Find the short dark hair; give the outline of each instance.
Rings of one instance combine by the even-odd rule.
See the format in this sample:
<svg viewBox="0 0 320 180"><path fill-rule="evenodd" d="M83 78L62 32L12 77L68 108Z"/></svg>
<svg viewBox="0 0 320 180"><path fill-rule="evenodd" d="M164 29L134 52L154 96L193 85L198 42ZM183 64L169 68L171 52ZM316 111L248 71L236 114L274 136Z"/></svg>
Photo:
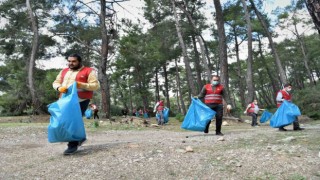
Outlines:
<svg viewBox="0 0 320 180"><path fill-rule="evenodd" d="M78 54L74 53L72 54L71 54L67 57L76 57L79 62L82 62L82 59L80 55Z"/></svg>
<svg viewBox="0 0 320 180"><path fill-rule="evenodd" d="M286 87L293 86L289 83L287 83L283 86Z"/></svg>

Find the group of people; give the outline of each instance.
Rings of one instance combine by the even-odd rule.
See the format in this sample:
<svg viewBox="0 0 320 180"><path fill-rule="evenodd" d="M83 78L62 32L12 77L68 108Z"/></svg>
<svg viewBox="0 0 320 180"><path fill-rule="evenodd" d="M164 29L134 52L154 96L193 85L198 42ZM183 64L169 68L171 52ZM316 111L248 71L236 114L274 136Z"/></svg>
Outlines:
<svg viewBox="0 0 320 180"><path fill-rule="evenodd" d="M82 116L88 107L90 107L94 113L94 118L99 118L98 113L98 107L94 104L89 104L95 90L99 89L99 84L96 73L91 67L85 67L82 63L82 58L77 54L72 54L67 57L68 67L60 71L53 83L53 88L61 93L66 93L69 87L75 82L77 83L79 102ZM224 96L226 95L224 87L220 82L220 76L214 75L211 80L210 84L205 84L197 97L205 103L209 107L216 112L216 127L215 134L219 136L223 136L221 129L223 114L223 100L227 101L227 112L230 112L232 107L230 101ZM277 94L277 106L279 107L284 100L291 101L291 96L290 92L292 87L289 83ZM244 111L252 116L252 126L257 126L257 115L259 110L257 100L254 100ZM164 116L163 114L165 106L163 100L159 100L155 105L154 110L159 116L157 120L159 125L164 125ZM67 148L64 152L65 155L73 154L86 140L86 138L79 141L74 141L68 142ZM298 119L293 124L295 130L302 130L299 125ZM204 133L209 133L210 121L205 128ZM128 111L122 111L123 115L128 116ZM286 131L285 127L280 127L279 131Z"/></svg>
<svg viewBox="0 0 320 180"><path fill-rule="evenodd" d="M244 114L246 114L250 116L252 116L252 121L251 126L255 127L259 126L257 122L258 113L259 111L263 111L265 109L260 109L258 105L258 102L255 98L254 101L248 105L245 111L244 110ZM292 89L292 85L290 84L285 84L283 89L281 89L277 94L276 99L277 105L277 107L278 109L285 100L291 102L292 100L292 96L290 93ZM299 122L297 117L293 123L293 130L297 131L298 130L303 130L303 128L301 128ZM285 126L281 126L280 128L279 126L279 131L286 131L288 130L283 127Z"/></svg>

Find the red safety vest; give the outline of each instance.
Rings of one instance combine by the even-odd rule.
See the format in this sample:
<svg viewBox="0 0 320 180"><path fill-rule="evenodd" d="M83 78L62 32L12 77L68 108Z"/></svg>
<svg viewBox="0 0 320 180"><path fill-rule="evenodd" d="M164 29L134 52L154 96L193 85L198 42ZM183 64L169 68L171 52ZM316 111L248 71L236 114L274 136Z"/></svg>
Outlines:
<svg viewBox="0 0 320 180"><path fill-rule="evenodd" d="M254 113L255 104L253 103L249 104L252 106L247 110L247 113Z"/></svg>
<svg viewBox="0 0 320 180"><path fill-rule="evenodd" d="M284 100L291 101L292 96L287 92L285 90L281 90L277 93L282 93L282 96ZM277 101L277 107L281 107L280 106L282 103L282 101Z"/></svg>
<svg viewBox="0 0 320 180"><path fill-rule="evenodd" d="M214 91L213 92L212 85L210 84L206 84L205 87L206 90L206 94L204 98L205 104L209 104L213 103L218 104L222 104L223 101L222 94L224 88L223 85L219 84L216 86L214 87L216 87Z"/></svg>
<svg viewBox="0 0 320 180"><path fill-rule="evenodd" d="M157 108L158 111L163 111L164 107L164 102L163 101L159 101L159 104Z"/></svg>
<svg viewBox="0 0 320 180"><path fill-rule="evenodd" d="M76 76L76 77L75 81L85 83L87 83L88 77L92 70L92 68L87 67L83 67L78 73ZM93 91L87 91L82 89L78 89L78 94L79 98L84 99L92 99L93 95ZM61 83L62 83L66 74L69 70L69 68L66 68L62 70L61 77Z"/></svg>

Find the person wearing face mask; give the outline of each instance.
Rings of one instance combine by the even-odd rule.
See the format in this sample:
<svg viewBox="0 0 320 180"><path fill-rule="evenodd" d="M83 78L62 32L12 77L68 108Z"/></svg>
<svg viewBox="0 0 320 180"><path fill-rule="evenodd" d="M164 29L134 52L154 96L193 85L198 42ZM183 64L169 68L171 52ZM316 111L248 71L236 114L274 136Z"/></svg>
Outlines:
<svg viewBox="0 0 320 180"><path fill-rule="evenodd" d="M256 99L251 103L249 104L244 112L244 114L246 114L250 116L252 116L252 121L251 126L254 127L258 127L259 125L257 123L257 119L259 110L263 110L264 109L260 109L258 105L258 101Z"/></svg>
<svg viewBox="0 0 320 180"><path fill-rule="evenodd" d="M60 71L52 85L54 89L62 94L67 92L69 86L71 86L76 80L77 85L79 100L80 107L82 115L84 115L84 113L88 107L90 100L93 96L93 92L99 88L99 84L96 73L92 68L83 66L82 63L82 59L80 55L76 54L71 54L67 59L68 63L68 67ZM64 152L65 155L70 155L77 151L78 147L82 145L87 139L82 139L84 140L69 142L68 147Z"/></svg>
<svg viewBox="0 0 320 180"><path fill-rule="evenodd" d="M223 136L223 132L222 134L221 129L223 114L223 99L226 100L223 85L220 84L219 80L220 80L219 76L215 75L214 75L211 80L211 84L208 84L204 85L200 93L197 97L209 107L216 112L216 135ZM209 131L209 127L211 123L211 121L210 120L203 132L207 134ZM231 109L231 106L229 102L226 103L228 104L227 108Z"/></svg>
<svg viewBox="0 0 320 180"><path fill-rule="evenodd" d="M277 103L277 107L279 108L284 100L291 102L292 101L292 97L291 93L290 93L292 89L292 85L290 84L285 84L283 89L278 92L277 95L276 99ZM303 128L300 128L299 122L298 121L298 117L293 123L293 129L296 130L303 130ZM286 131L288 130L284 128L284 126L279 128L280 131Z"/></svg>

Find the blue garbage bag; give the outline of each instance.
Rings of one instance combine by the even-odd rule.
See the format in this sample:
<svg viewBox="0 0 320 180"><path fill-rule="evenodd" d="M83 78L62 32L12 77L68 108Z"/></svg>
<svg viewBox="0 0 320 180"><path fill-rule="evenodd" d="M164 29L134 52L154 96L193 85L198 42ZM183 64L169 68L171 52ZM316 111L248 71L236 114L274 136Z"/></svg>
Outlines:
<svg viewBox="0 0 320 180"><path fill-rule="evenodd" d="M148 113L145 112L144 114L144 118L149 118Z"/></svg>
<svg viewBox="0 0 320 180"><path fill-rule="evenodd" d="M188 130L197 131L204 131L207 125L215 115L217 113L211 109L200 100L198 99L192 98L192 102L185 117L183 122L181 126L181 128Z"/></svg>
<svg viewBox="0 0 320 180"><path fill-rule="evenodd" d="M160 120L160 114L158 113L156 113L156 119L159 120Z"/></svg>
<svg viewBox="0 0 320 180"><path fill-rule="evenodd" d="M271 118L270 122L270 126L276 128L277 128L288 125L294 122L297 118L297 116L300 116L301 114L300 110L298 106L290 102L286 101L284 101Z"/></svg>
<svg viewBox="0 0 320 180"><path fill-rule="evenodd" d="M272 117L273 113L269 112L268 110L264 110L262 114L260 119L260 123L265 123L266 122Z"/></svg>
<svg viewBox="0 0 320 180"><path fill-rule="evenodd" d="M87 109L85 112L86 119L91 119L91 118L93 114L93 113L91 109Z"/></svg>
<svg viewBox="0 0 320 180"><path fill-rule="evenodd" d="M164 123L168 123L169 119L169 108L164 108L163 112L164 122Z"/></svg>
<svg viewBox="0 0 320 180"><path fill-rule="evenodd" d="M50 143L61 142L80 141L86 138L86 136L84 124L78 99L77 88L76 82L71 86L69 87L67 93L64 93L61 98L57 101L49 105L48 110L51 115L50 118L50 123L48 127L48 140Z"/></svg>

